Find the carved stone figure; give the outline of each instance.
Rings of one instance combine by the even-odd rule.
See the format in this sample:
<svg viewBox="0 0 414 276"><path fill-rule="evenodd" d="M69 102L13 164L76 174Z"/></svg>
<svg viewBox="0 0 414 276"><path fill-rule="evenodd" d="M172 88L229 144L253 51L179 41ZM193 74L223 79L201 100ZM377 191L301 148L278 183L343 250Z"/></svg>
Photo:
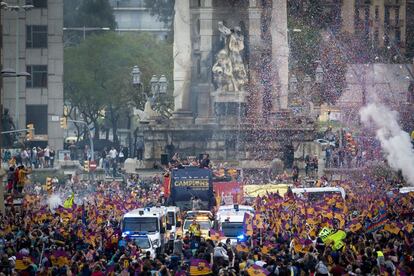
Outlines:
<svg viewBox="0 0 414 276"><path fill-rule="evenodd" d="M221 40L225 40L225 45L223 49L221 49L217 55L217 59L212 69L213 73L214 81L218 88L223 91L240 91L247 82L247 75L244 62L242 56L242 52L245 48L243 35L240 27L235 27L233 31L227 27L220 21L218 24L218 28L221 34Z"/></svg>
<svg viewBox="0 0 414 276"><path fill-rule="evenodd" d="M231 60L226 51L224 49L219 52L217 56L217 60L212 69L214 80L216 84L221 90L226 91L235 91L234 86L235 80L233 76L233 69Z"/></svg>

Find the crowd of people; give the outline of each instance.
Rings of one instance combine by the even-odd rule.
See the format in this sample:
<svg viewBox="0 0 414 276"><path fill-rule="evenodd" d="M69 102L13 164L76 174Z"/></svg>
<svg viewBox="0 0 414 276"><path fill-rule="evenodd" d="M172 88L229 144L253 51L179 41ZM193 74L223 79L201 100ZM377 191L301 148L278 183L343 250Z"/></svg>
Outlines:
<svg viewBox="0 0 414 276"><path fill-rule="evenodd" d="M329 184L343 187L346 191L346 197L331 195L314 199L296 197L289 191L284 195L269 193L254 200L255 214L251 217L245 217L244 226L245 239L233 244L229 239L223 241L221 232L216 235L211 230L210 237L202 238L197 233L197 228L172 238L165 253L154 257L142 251L132 239L122 237L119 221L123 213L139 207L156 205L162 203L162 187L159 177L144 179L135 176L125 183L81 181L75 179L54 185L53 194L48 193L42 185L32 183L24 185L24 202L20 209L10 208L0 220L0 275L185 275L383 275L414 275L414 239L413 222L414 194L398 194L389 180L365 178L359 181L343 181ZM70 196L73 190L72 204L65 205ZM335 234L341 238L325 238Z"/></svg>
<svg viewBox="0 0 414 276"><path fill-rule="evenodd" d="M56 151L48 146L44 148L38 147L28 148L24 148L18 151L12 151L8 149L2 151L2 156L3 166L7 167L7 168L11 165L18 165L16 166L24 165L25 167L38 168L53 168L55 163L56 155Z"/></svg>

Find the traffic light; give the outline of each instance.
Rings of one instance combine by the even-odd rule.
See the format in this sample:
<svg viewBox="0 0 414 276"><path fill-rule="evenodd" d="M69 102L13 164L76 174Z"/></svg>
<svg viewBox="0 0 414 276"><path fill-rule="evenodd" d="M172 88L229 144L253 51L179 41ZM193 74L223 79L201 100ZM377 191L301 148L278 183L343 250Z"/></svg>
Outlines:
<svg viewBox="0 0 414 276"><path fill-rule="evenodd" d="M60 120L60 124L61 128L66 129L67 129L67 117L65 116L63 117L61 117Z"/></svg>
<svg viewBox="0 0 414 276"><path fill-rule="evenodd" d="M47 177L46 180L46 191L49 193L47 194L51 194L53 192L52 179L51 177Z"/></svg>
<svg viewBox="0 0 414 276"><path fill-rule="evenodd" d="M89 172L90 168L90 164L88 160L85 160L84 163L84 171Z"/></svg>
<svg viewBox="0 0 414 276"><path fill-rule="evenodd" d="M26 128L27 128L26 140L32 140L34 137L34 124L27 124Z"/></svg>

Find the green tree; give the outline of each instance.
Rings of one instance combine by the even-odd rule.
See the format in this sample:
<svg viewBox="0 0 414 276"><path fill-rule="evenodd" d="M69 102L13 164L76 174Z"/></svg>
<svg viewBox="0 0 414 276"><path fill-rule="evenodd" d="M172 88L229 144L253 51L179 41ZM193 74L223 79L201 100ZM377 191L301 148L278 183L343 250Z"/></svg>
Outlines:
<svg viewBox="0 0 414 276"><path fill-rule="evenodd" d="M64 82L65 99L81 113L86 122L94 125L95 131L95 139L99 138L99 132L103 117L110 123L114 136L114 142L117 142L117 129L121 115L127 113L129 105L143 109L145 101L145 95L132 86L131 73L133 65L139 65L142 73L141 81L149 86L149 80L153 74L165 74L171 85L172 81L172 73L173 63L172 46L166 42L158 40L148 34L125 34L121 35L111 32L103 34L90 36L77 46L65 48L65 62L64 67L65 71ZM170 84L167 98L171 99L172 89ZM150 87L143 87L142 91L148 91ZM173 104L168 101L168 105Z"/></svg>
<svg viewBox="0 0 414 276"><path fill-rule="evenodd" d="M160 21L165 23L167 26L171 26L172 21L174 16L174 10L175 0L145 0L145 5L150 11L151 15L156 15Z"/></svg>

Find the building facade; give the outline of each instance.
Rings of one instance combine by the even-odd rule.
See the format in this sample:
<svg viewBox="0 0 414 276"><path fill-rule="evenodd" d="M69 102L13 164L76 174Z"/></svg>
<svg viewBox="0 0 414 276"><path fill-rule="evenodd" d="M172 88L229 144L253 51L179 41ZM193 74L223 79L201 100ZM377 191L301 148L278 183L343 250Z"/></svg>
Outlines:
<svg viewBox="0 0 414 276"><path fill-rule="evenodd" d="M8 109L15 122L16 128L23 129L28 124L33 124L35 129L35 136L32 142L41 145L48 145L56 149L63 149L63 131L60 127L59 116L63 115L63 0L38 0L30 1L8 0L8 6L23 6L29 4L34 5L32 9L3 10L1 19L3 27L3 52L2 63L5 68L14 68L17 73L28 72L30 77L3 78L3 88L2 101L4 108Z"/></svg>
<svg viewBox="0 0 414 276"><path fill-rule="evenodd" d="M148 32L153 34L161 39L165 39L171 29L162 22L158 20L156 15L151 15L150 11L146 8L144 0L110 0L110 3L113 8L116 24L117 22L117 31L122 32Z"/></svg>
<svg viewBox="0 0 414 276"><path fill-rule="evenodd" d="M406 44L408 17L409 0L346 0L342 1L336 0L325 0L323 3L325 13L340 15L338 22L341 30L353 34L359 34L365 37L369 37L373 46L378 47L388 47L386 46L396 47L405 52Z"/></svg>

